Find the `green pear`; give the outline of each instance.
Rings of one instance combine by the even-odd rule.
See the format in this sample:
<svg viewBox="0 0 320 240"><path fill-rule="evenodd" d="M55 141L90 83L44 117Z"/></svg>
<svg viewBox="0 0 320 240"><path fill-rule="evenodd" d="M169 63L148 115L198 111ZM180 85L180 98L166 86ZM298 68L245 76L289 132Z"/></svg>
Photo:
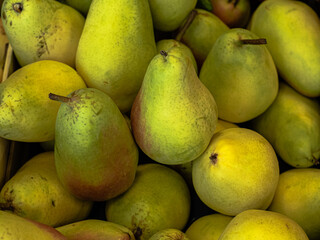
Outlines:
<svg viewBox="0 0 320 240"><path fill-rule="evenodd" d="M282 214L270 211L263 210L249 209L251 210L246 210L240 213L232 219L218 240L249 240L247 239L264 240L266 239L271 240L309 240L306 234L302 228L295 221L288 217Z"/></svg>
<svg viewBox="0 0 320 240"><path fill-rule="evenodd" d="M187 17L190 12L196 7L197 0L149 0L150 10L151 8L152 17L154 28L160 31L166 32L170 32L176 30Z"/></svg>
<svg viewBox="0 0 320 240"><path fill-rule="evenodd" d="M138 165L136 176L133 185L124 193L115 198L111 199L106 202L106 220L128 227L134 234L136 239L143 240L148 240L152 235L161 230L171 228L182 230L187 223L189 217L191 204L190 193L187 185L182 176L167 166L155 163L149 163Z"/></svg>
<svg viewBox="0 0 320 240"><path fill-rule="evenodd" d="M193 222L190 225L186 230L186 234L189 238L191 240L218 240L223 231L233 218L234 217L224 215L219 213L214 213L209 215L205 215L197 219Z"/></svg>
<svg viewBox="0 0 320 240"><path fill-rule="evenodd" d="M137 143L144 153L156 162L173 165L185 163L191 161L200 155L208 145L216 127L218 115L215 101L208 89L202 84L197 75L190 59L183 54L177 49L171 48L168 52L162 51L154 57L149 65L139 92L133 104L131 112L131 123L134 137Z"/></svg>
<svg viewBox="0 0 320 240"><path fill-rule="evenodd" d="M62 2L64 2L68 5L74 8L80 12L84 15L86 16L89 10L92 0L65 0Z"/></svg>
<svg viewBox="0 0 320 240"><path fill-rule="evenodd" d="M88 216L92 208L92 202L87 201L83 201L77 198L70 193L63 187L58 178L55 167L54 152L44 152L39 154L38 154L26 162L18 171L18 172L7 181L1 190L0 195L0 209L12 212L22 217L28 218L47 225L55 227L84 219Z"/></svg>
<svg viewBox="0 0 320 240"><path fill-rule="evenodd" d="M274 102L263 114L256 118L251 122L250 127L261 134L270 142L281 159L293 167L300 168L310 167L317 164L320 158L320 106L318 102L301 94L284 82L280 82L279 88L279 92Z"/></svg>
<svg viewBox="0 0 320 240"><path fill-rule="evenodd" d="M168 229L164 229L157 232L150 237L149 240L190 240L186 234L180 230L172 228L166 228Z"/></svg>
<svg viewBox="0 0 320 240"><path fill-rule="evenodd" d="M245 29L237 28L233 28L224 33L218 38L202 66L200 71L199 78L210 91L215 99L218 107L219 118L230 122L241 123L253 119L262 113L269 107L276 97L278 90L278 76L276 67L270 54L265 44L265 39L261 39L255 34Z"/></svg>
<svg viewBox="0 0 320 240"><path fill-rule="evenodd" d="M16 239L31 240L37 239L46 240L66 240L68 239L64 236L54 228L50 226L25 218L19 216L15 214L0 210L0 231L2 240L18 240Z"/></svg>
<svg viewBox="0 0 320 240"><path fill-rule="evenodd" d="M192 170L192 178L195 191L204 204L212 209L220 213L227 215L234 216L243 211L249 209L266 209L270 205L276 190L279 178L279 166L276 154L271 145L263 136L252 130L238 127L240 128L231 128L222 130L214 135L208 147L200 157L193 161Z"/></svg>
<svg viewBox="0 0 320 240"><path fill-rule="evenodd" d="M71 7L54 0L4 0L2 7L1 16L4 28L15 55L20 65L23 66L33 62L46 59L59 61L69 65L75 68L75 61L78 44L83 28L85 21L84 17L77 11Z"/></svg>
<svg viewBox="0 0 320 240"><path fill-rule="evenodd" d="M268 42L267 46L274 60L280 75L289 85L302 94L309 97L316 97L320 96L320 44L320 19L316 12L309 6L305 3L301 1L264 1L258 7L253 14L249 25L249 29L261 37L267 38Z"/></svg>
<svg viewBox="0 0 320 240"><path fill-rule="evenodd" d="M113 223L108 221L96 219L87 219L72 223L56 228L56 230L66 236L68 240L100 240L98 239L105 240L135 240L133 233L127 228L121 225Z"/></svg>
<svg viewBox="0 0 320 240"><path fill-rule="evenodd" d="M280 174L278 186L273 200L269 208L269 210L283 214L289 217L295 221L304 229L310 240L315 240L320 239L320 204L319 206L320 198L320 169L310 168L305 168L303 169L290 169Z"/></svg>
<svg viewBox="0 0 320 240"><path fill-rule="evenodd" d="M198 68L197 63L192 52L189 47L184 44L181 42L175 39L160 39L156 44L158 52L163 51L167 52L168 51L172 48L174 47L180 50L181 50L182 54L184 54L191 59L192 63L195 68L196 73L198 73Z"/></svg>
<svg viewBox="0 0 320 240"><path fill-rule="evenodd" d="M128 112L141 85L145 73L149 63L156 53L156 46L150 9L148 0L95 0L91 4L80 40L76 56L76 68L79 73L84 79L89 87L96 88L105 92L113 99L122 112Z"/></svg>
<svg viewBox="0 0 320 240"><path fill-rule="evenodd" d="M126 191L131 185L135 177L136 168L138 163L138 149L134 141L133 136L124 117L115 103L109 96L100 90L93 88L84 88L72 92L66 97L53 94L49 94L51 99L60 101L61 103L56 120L54 154L55 152L55 163L58 176L65 188L80 199L96 201L104 201L114 197Z"/></svg>
<svg viewBox="0 0 320 240"><path fill-rule="evenodd" d="M27 65L18 69L9 76L5 81L0 84L0 137L16 141L27 142L40 142L54 140L55 128L55 122L60 103L51 101L47 96L51 91L62 95L66 95L75 90L86 87L85 83L78 73L72 68L66 64L52 60L42 60Z"/></svg>
<svg viewBox="0 0 320 240"><path fill-rule="evenodd" d="M181 37L181 42L185 43L192 51L197 62L199 67L201 67L204 61L208 55L217 38L223 33L230 29L225 23L212 13L203 9L197 8L194 10L196 14L194 18ZM179 31L181 31L184 25L183 23L180 27Z"/></svg>

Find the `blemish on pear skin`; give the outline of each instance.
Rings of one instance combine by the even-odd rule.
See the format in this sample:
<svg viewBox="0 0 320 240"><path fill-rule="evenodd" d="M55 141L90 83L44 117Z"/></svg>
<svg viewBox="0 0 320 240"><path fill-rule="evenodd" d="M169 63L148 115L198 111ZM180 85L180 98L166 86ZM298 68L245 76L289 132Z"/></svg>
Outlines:
<svg viewBox="0 0 320 240"><path fill-rule="evenodd" d="M214 165L217 163L218 159L218 154L216 153L212 153L209 158Z"/></svg>

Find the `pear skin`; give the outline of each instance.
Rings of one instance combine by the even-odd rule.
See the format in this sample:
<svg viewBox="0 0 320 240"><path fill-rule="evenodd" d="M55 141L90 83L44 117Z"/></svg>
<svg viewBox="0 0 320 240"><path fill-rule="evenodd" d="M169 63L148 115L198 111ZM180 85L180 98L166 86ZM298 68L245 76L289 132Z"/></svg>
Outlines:
<svg viewBox="0 0 320 240"><path fill-rule="evenodd" d="M144 153L157 162L172 165L186 163L191 161L200 155L208 145L216 127L218 115L215 101L208 89L202 84L197 75L190 59L173 48L167 52L163 51L154 57L148 68L142 85L132 107L131 114L131 123L134 136L137 143Z"/></svg>
<svg viewBox="0 0 320 240"><path fill-rule="evenodd" d="M52 101L48 98L48 94L52 91L58 94L65 95L80 88L86 88L85 82L75 70L66 64L57 61L49 60L41 60L20 68L11 74L5 81L0 84L0 136L10 140L25 142L42 142L54 139L55 129L55 122L60 103Z"/></svg>
<svg viewBox="0 0 320 240"><path fill-rule="evenodd" d="M150 9L148 0L113 0L109 1L101 0L97 0L91 3L79 44L76 56L76 68L79 73L84 79L89 87L96 88L103 91L113 99L121 111L125 113L129 111L140 87L145 73L149 63L156 53L156 46Z"/></svg>
<svg viewBox="0 0 320 240"><path fill-rule="evenodd" d="M1 16L4 28L10 43L20 66L24 66L33 62L46 59L59 61L75 68L75 61L78 44L85 21L84 17L76 10L69 6L56 1L48 0L23 0L19 1L13 0L5 0L2 5Z"/></svg>
<svg viewBox="0 0 320 240"><path fill-rule="evenodd" d="M308 97L320 97L320 44L320 19L316 12L309 6L305 3L301 1L264 1L258 7L252 15L249 25L249 29L261 37L266 38L268 42L267 46L277 67L279 74L289 85L302 94Z"/></svg>
<svg viewBox="0 0 320 240"><path fill-rule="evenodd" d="M176 229L170 228L168 229L164 229L157 232L150 237L149 240L190 240L186 234L180 230Z"/></svg>
<svg viewBox="0 0 320 240"><path fill-rule="evenodd" d="M68 239L64 236L54 228L50 226L28 219L19 216L5 211L0 210L0 227L1 239L6 240L13 240L22 239L27 240L31 239L52 240L66 240Z"/></svg>
<svg viewBox="0 0 320 240"><path fill-rule="evenodd" d="M113 223L108 221L96 219L88 219L72 223L56 228L56 230L63 234L69 240L88 240L99 239L104 240L102 239L111 240L134 240L135 238L132 232L127 228L121 225Z"/></svg>
<svg viewBox="0 0 320 240"><path fill-rule="evenodd" d="M100 90L92 88L85 88L74 91L67 96L58 96L51 93L50 98L62 102L57 115L56 123L54 152L55 154L55 163L58 176L65 188L80 199L95 201L103 201L115 197L124 192L130 187L133 182L138 162L139 153L132 134L125 119L117 106L109 96Z"/></svg>
<svg viewBox="0 0 320 240"><path fill-rule="evenodd" d="M262 114L250 123L250 127L262 135L271 143L275 150L282 160L291 166L297 168L301 168L310 167L318 164L320 157L320 107L318 102L314 99L304 96L295 90L285 82L281 81L279 87L279 92L273 104Z"/></svg>
<svg viewBox="0 0 320 240"><path fill-rule="evenodd" d="M52 151L38 154L28 161L19 169L17 173L8 180L2 188L0 194L0 209L8 211L20 216L54 227L85 219L89 214L92 208L92 202L80 200L74 196L63 187L58 178L55 167L54 153Z"/></svg>

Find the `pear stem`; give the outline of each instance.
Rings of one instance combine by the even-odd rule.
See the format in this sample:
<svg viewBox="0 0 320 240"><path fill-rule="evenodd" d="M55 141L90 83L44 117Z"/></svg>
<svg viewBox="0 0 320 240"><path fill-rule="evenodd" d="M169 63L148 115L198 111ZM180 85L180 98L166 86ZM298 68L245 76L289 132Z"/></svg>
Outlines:
<svg viewBox="0 0 320 240"><path fill-rule="evenodd" d="M267 44L267 42L265 38L262 38L258 39L241 39L239 40L243 43L242 44L254 45L258 45Z"/></svg>
<svg viewBox="0 0 320 240"><path fill-rule="evenodd" d="M192 10L188 16L187 19L184 24L180 29L177 35L176 36L175 40L180 41L181 41L182 38L184 34L193 21L196 15L197 15L197 11L196 10Z"/></svg>
<svg viewBox="0 0 320 240"><path fill-rule="evenodd" d="M23 9L23 7L22 3L21 3L17 2L19 3L14 3L12 6L14 11L18 13L21 13Z"/></svg>
<svg viewBox="0 0 320 240"><path fill-rule="evenodd" d="M65 103L71 102L73 100L69 97L65 97L65 96L58 95L51 93L49 93L49 97L52 101L53 100Z"/></svg>

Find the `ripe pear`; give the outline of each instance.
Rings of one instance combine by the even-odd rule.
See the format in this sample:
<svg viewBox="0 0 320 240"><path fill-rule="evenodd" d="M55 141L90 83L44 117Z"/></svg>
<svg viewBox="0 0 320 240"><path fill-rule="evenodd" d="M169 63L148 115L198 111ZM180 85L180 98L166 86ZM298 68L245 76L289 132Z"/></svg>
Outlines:
<svg viewBox="0 0 320 240"><path fill-rule="evenodd" d="M28 218L47 225L55 227L84 219L88 216L92 208L92 202L87 201L83 201L77 198L70 193L63 187L58 178L55 167L54 152L44 152L39 154L38 154L26 162L18 171L18 172L7 181L1 190L0 195L0 209L3 210L9 211L22 217Z"/></svg>
<svg viewBox="0 0 320 240"><path fill-rule="evenodd" d="M150 237L149 240L190 240L186 234L180 230L172 228L167 228L169 229L164 229L157 232Z"/></svg>
<svg viewBox="0 0 320 240"><path fill-rule="evenodd" d="M210 208L220 213L227 215L234 216L243 211L249 209L266 209L271 203L277 187L279 176L279 166L276 154L271 145L263 136L252 130L245 128L230 128L222 130L214 135L208 147L200 157L193 161L192 172L192 178L195 191L201 200Z"/></svg>
<svg viewBox="0 0 320 240"><path fill-rule="evenodd" d="M214 214L205 215L197 219L193 222L191 224L186 230L186 234L189 238L191 240L218 240L223 231L233 218L234 217L224 215L219 213L212 213Z"/></svg>
<svg viewBox="0 0 320 240"><path fill-rule="evenodd" d="M240 213L232 219L218 240L249 240L247 239L264 240L266 239L271 240L308 240L307 236L303 229L294 221L290 218L282 214L270 211L263 210L249 209L251 210L246 210Z"/></svg>
<svg viewBox="0 0 320 240"><path fill-rule="evenodd" d="M54 0L4 0L2 7L1 16L5 31L20 66L24 66L33 62L46 59L59 61L75 68L75 60L78 44L85 21L84 17L77 11L71 7Z"/></svg>
<svg viewBox="0 0 320 240"><path fill-rule="evenodd" d="M132 186L124 193L115 198L111 199L106 202L106 220L128 227L134 234L136 239L143 240L148 240L152 235L161 230L169 228L174 228L180 230L184 228L188 220L191 206L190 193L187 185L182 176L167 166L155 163L147 163L138 165L136 177Z"/></svg>
<svg viewBox="0 0 320 240"><path fill-rule="evenodd" d="M191 161L200 155L208 145L216 127L218 115L215 101L208 89L202 84L197 75L190 59L183 54L177 49L171 48L168 52L162 51L154 57L149 66L146 73L141 87L131 109L131 123L134 137L137 143L144 153L157 162L170 165L186 163Z"/></svg>
<svg viewBox="0 0 320 240"><path fill-rule="evenodd" d="M197 0L149 0L150 10L151 8L152 17L154 28L160 31L167 32L173 31L177 29L188 15L196 6Z"/></svg>
<svg viewBox="0 0 320 240"><path fill-rule="evenodd" d="M54 149L55 157L55 161L58 177L66 189L76 196L81 199L95 201L104 201L114 197L126 191L131 185L135 177L136 168L138 163L138 148L135 143L131 132L125 119L117 106L109 96L100 90L92 88L84 88L72 92L66 97L53 94L49 94L51 99L60 101L62 103L59 109L56 120L55 141Z"/></svg>
<svg viewBox="0 0 320 240"><path fill-rule="evenodd" d="M56 230L63 234L69 240L100 240L98 239L105 240L135 240L133 233L127 228L121 225L113 223L108 221L96 219L88 219L72 223L62 226L56 228Z"/></svg>
<svg viewBox="0 0 320 240"><path fill-rule="evenodd" d="M197 13L194 18L181 37L181 41L185 44L191 49L198 64L199 68L201 67L203 63L210 51L215 42L220 35L230 28L223 22L217 16L210 12L203 9L197 8L193 10ZM182 31L183 23L180 27L179 31Z"/></svg>
<svg viewBox="0 0 320 240"><path fill-rule="evenodd" d="M86 20L82 35L80 39L76 57L76 69L86 82L88 86L102 90L112 98L122 112L128 112L141 85L145 73L149 63L156 53L156 46L150 9L148 0L97 0L92 2Z"/></svg>
<svg viewBox="0 0 320 240"><path fill-rule="evenodd" d="M281 159L293 167L300 168L310 167L315 165L319 162L320 156L320 104L314 99L312 99L301 94L295 90L286 83L282 81L279 86L279 92L274 102L265 112L250 123L250 127L261 134L270 142Z"/></svg>
<svg viewBox="0 0 320 240"><path fill-rule="evenodd" d="M9 41L5 32L4 27L3 29L2 19L0 19L0 83L2 82L3 78L3 73L6 61L7 50L9 43Z"/></svg>
<svg viewBox="0 0 320 240"><path fill-rule="evenodd" d="M210 91L215 99L218 106L219 118L230 122L241 123L253 119L262 113L269 107L276 97L278 90L278 76L276 67L270 54L265 44L265 39L261 39L255 34L245 29L237 28L233 28L224 33L218 38L202 66L200 71L199 78Z"/></svg>
<svg viewBox="0 0 320 240"><path fill-rule="evenodd" d="M15 240L19 239L28 240L38 239L45 240L66 240L68 239L52 227L26 218L21 217L15 214L0 210L0 227L1 239L6 240Z"/></svg>
<svg viewBox="0 0 320 240"><path fill-rule="evenodd" d="M280 75L289 85L302 94L309 97L316 97L320 96L320 44L320 19L316 12L309 6L305 3L301 1L264 1L258 7L253 14L249 25L249 29L261 37L267 38L268 42L267 46L274 60Z"/></svg>
<svg viewBox="0 0 320 240"><path fill-rule="evenodd" d="M52 60L42 60L27 65L18 69L9 76L5 81L0 84L0 137L16 141L27 142L40 142L54 140L55 122L60 103L49 100L48 95L51 91L62 95L66 95L75 90L82 88L86 88L86 84L77 72L72 68L66 64Z"/></svg>
<svg viewBox="0 0 320 240"><path fill-rule="evenodd" d="M304 229L310 240L315 240L320 239L320 204L319 206L320 198L320 169L310 168L305 168L303 169L290 169L280 174L278 186L273 200L269 208L269 210L283 214L289 217L295 221Z"/></svg>

